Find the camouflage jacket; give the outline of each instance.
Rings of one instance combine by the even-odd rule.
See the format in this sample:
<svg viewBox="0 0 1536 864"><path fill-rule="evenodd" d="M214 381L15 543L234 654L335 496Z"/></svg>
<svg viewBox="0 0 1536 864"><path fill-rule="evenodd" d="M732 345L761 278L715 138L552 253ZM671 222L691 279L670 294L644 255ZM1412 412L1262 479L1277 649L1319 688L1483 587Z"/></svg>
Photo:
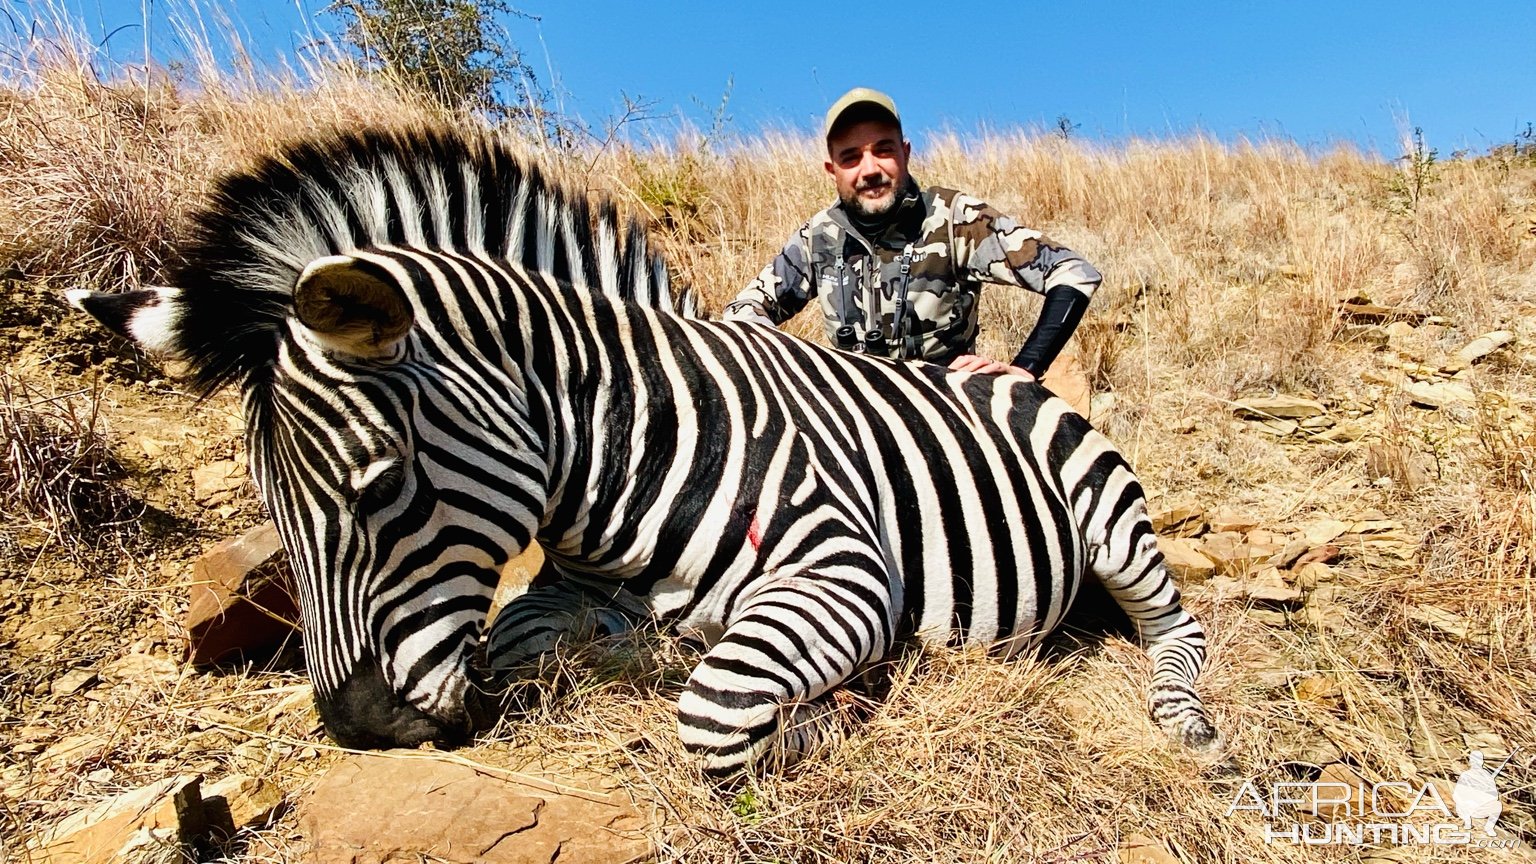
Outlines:
<svg viewBox="0 0 1536 864"><path fill-rule="evenodd" d="M840 204L817 213L793 234L776 258L725 308L727 317L756 311L779 325L797 313L813 297L818 297L830 341L843 349L944 363L973 350L978 332L978 300L982 282L1008 284L1043 294L1058 286L1070 286L1088 298L1099 284L1101 275L1085 260L975 198L953 190L934 187L921 192L912 181L879 234L866 238Z"/></svg>

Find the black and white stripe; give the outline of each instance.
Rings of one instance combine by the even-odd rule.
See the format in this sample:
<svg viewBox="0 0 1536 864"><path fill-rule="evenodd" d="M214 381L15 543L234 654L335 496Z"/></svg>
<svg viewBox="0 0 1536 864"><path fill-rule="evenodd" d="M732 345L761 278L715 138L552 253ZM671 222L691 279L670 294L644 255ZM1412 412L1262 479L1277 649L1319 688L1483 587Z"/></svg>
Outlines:
<svg viewBox="0 0 1536 864"><path fill-rule="evenodd" d="M1098 577L1139 625L1153 659L1152 714L1189 745L1208 746L1217 738L1193 689L1206 643L1167 575L1131 468L1104 438L1037 384L837 353L760 325L699 321L691 294L673 291L640 233L564 194L486 138L438 132L348 134L302 143L220 185L171 289L116 298L73 298L117 330L189 361L204 391L233 381L244 387L252 471L296 565L316 695L330 732L346 744L407 744L464 734L479 720L469 657L479 639L499 567L536 537L560 578L534 588L502 611L486 644L492 663L508 667L571 631L612 631L649 614L712 642L679 701L680 735L710 771L732 772L760 757L780 736L784 717L816 713L813 702L910 633L941 642L996 645L1002 654L1033 645L1061 621L1085 573Z"/></svg>

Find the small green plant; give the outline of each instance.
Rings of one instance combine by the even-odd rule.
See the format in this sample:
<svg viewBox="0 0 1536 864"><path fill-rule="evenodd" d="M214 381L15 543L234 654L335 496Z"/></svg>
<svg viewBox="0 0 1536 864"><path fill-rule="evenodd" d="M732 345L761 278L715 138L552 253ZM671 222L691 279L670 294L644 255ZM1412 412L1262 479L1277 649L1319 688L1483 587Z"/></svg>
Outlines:
<svg viewBox="0 0 1536 864"><path fill-rule="evenodd" d="M740 791L734 798L730 807L732 814L746 823L755 825L763 820L762 802L753 788L748 787Z"/></svg>
<svg viewBox="0 0 1536 864"><path fill-rule="evenodd" d="M1414 127L1408 152L1398 158L1399 168L1388 177L1387 184L1387 208L1396 215L1406 215L1416 212L1421 202L1439 180L1440 170L1438 151L1426 144L1421 127Z"/></svg>

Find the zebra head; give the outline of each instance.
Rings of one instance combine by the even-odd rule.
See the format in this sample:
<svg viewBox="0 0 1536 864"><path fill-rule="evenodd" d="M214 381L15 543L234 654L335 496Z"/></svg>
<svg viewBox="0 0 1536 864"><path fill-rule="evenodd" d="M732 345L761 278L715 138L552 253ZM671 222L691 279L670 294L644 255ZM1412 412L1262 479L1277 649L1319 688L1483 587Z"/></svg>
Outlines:
<svg viewBox="0 0 1536 864"><path fill-rule="evenodd" d="M247 386L244 395L249 459L254 480L288 550L303 614L306 656L322 718L330 735L348 747L411 746L426 741L456 743L491 718L470 665L502 564L528 543L541 508L542 461L530 452L522 419L502 409L484 391L509 385L478 374L478 391L419 358L429 350L415 334L415 315L406 272L388 255L322 256L305 267L292 288L292 309L277 340L276 360L259 386ZM182 291L172 288L115 295L73 292L70 300L145 349L190 360L183 348L196 315Z"/></svg>
<svg viewBox="0 0 1536 864"><path fill-rule="evenodd" d="M489 137L439 129L335 134L304 140L218 182L177 253L169 287L122 294L72 292L70 301L142 347L185 362L192 390L205 395L230 384L241 387L252 476L288 550L300 593L306 656L322 718L332 736L347 746L391 746L460 739L487 717L470 665L501 566L529 543L543 516L558 455L551 456L551 399L536 380L553 366L548 335L518 320L516 282L545 291L600 290L660 305L694 300L668 294L664 270L633 225L622 244L611 207L592 218L583 198L567 196Z"/></svg>

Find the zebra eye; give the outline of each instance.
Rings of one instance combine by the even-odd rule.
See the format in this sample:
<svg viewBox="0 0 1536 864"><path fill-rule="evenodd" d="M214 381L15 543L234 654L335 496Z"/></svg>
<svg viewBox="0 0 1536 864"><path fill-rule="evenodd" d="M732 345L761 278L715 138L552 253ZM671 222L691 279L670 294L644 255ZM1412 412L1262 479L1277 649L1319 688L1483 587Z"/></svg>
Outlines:
<svg viewBox="0 0 1536 864"><path fill-rule="evenodd" d="M374 513L394 502L398 497L405 481L404 460L397 458L388 458L374 462L365 469L354 473L352 484L353 500L362 513Z"/></svg>

